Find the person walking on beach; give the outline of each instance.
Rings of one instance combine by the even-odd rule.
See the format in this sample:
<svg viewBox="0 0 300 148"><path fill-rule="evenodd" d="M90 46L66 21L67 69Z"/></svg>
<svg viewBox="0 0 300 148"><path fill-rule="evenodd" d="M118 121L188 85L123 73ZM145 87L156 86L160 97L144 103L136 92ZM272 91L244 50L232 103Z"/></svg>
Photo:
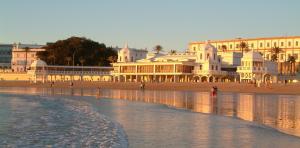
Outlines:
<svg viewBox="0 0 300 148"><path fill-rule="evenodd" d="M140 87L143 91L145 87L145 83L142 81L141 80Z"/></svg>

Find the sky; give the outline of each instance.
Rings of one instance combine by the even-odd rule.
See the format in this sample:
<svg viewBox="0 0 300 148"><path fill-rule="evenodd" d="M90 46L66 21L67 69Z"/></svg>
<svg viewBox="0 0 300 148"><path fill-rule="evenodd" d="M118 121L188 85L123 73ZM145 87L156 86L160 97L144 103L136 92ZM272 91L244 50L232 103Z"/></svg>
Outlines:
<svg viewBox="0 0 300 148"><path fill-rule="evenodd" d="M188 48L188 43L194 41L216 40L220 39L247 38L281 36L289 36L300 35L300 0L184 0L0 0L0 43L12 43L17 42L35 44L45 44L48 42L53 42L74 36L85 37L101 43L104 43L108 46L114 46L123 47L127 41L129 47L153 49L154 46L159 44L166 50L184 50Z"/></svg>

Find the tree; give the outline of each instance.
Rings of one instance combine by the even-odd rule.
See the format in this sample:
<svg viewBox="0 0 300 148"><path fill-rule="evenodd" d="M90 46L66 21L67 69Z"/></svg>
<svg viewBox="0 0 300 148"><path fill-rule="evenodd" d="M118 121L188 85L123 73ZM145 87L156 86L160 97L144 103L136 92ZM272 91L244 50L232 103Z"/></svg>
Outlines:
<svg viewBox="0 0 300 148"><path fill-rule="evenodd" d="M63 40L59 40L54 43L49 43L44 47L47 51L39 52L38 53L38 57L48 63L50 63L58 65L66 65L66 60L69 66L74 54L74 65L78 65L81 64L80 59L80 57L85 60L84 63L85 65L94 66L109 66L111 62L108 58L111 56L113 57L117 57L117 52L111 48L107 48L105 44L96 42L92 40L84 38L85 37L70 37L70 38Z"/></svg>
<svg viewBox="0 0 300 148"><path fill-rule="evenodd" d="M279 53L282 52L282 49L278 47L273 47L271 50L272 56L271 57L271 61L275 61L278 62Z"/></svg>
<svg viewBox="0 0 300 148"><path fill-rule="evenodd" d="M27 70L28 56L27 57L28 51L31 49L29 47L25 47L24 49L25 51L25 62L24 69L25 73Z"/></svg>
<svg viewBox="0 0 300 148"><path fill-rule="evenodd" d="M70 63L72 59L72 57L66 57L67 65L70 66Z"/></svg>
<svg viewBox="0 0 300 148"><path fill-rule="evenodd" d="M83 65L83 64L85 61L85 59L81 57L79 61L80 61L81 65L82 67Z"/></svg>
<svg viewBox="0 0 300 148"><path fill-rule="evenodd" d="M246 42L242 41L243 42L240 42L239 46L242 52L243 55L244 51L248 52L249 51L248 44Z"/></svg>
<svg viewBox="0 0 300 148"><path fill-rule="evenodd" d="M291 55L293 56L289 56L288 59L288 63L290 63L290 73L291 75L294 74L295 70L294 71L295 67L296 60L295 56Z"/></svg>
<svg viewBox="0 0 300 148"><path fill-rule="evenodd" d="M173 55L177 53L177 51L175 50L170 50L170 54Z"/></svg>
<svg viewBox="0 0 300 148"><path fill-rule="evenodd" d="M163 49L161 45L156 45L154 48L154 52L155 50L157 54L163 50L161 49Z"/></svg>
<svg viewBox="0 0 300 148"><path fill-rule="evenodd" d="M222 45L221 48L223 52L227 50L227 46L226 45Z"/></svg>

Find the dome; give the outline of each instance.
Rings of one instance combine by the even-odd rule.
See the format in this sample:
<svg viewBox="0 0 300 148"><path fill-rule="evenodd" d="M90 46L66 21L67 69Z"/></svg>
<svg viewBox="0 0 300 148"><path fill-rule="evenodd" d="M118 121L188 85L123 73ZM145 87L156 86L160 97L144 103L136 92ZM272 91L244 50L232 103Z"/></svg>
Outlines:
<svg viewBox="0 0 300 148"><path fill-rule="evenodd" d="M243 55L244 60L245 59L252 59L252 61L263 61L263 59L262 55L258 52L252 51L250 51L246 53Z"/></svg>
<svg viewBox="0 0 300 148"><path fill-rule="evenodd" d="M46 62L45 62L42 60L38 59L36 60L32 63L30 67L42 67L47 66Z"/></svg>

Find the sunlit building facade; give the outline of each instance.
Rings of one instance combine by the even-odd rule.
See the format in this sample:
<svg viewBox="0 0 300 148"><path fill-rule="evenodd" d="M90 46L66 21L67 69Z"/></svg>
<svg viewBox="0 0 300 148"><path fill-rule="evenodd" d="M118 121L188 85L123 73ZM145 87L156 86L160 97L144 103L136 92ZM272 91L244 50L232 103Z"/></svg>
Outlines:
<svg viewBox="0 0 300 148"><path fill-rule="evenodd" d="M166 54L158 53L147 53L146 57L141 59L134 57L134 53L132 57L123 59L123 58L127 56L123 53L129 54L127 53L133 52L137 53L138 52L125 47L119 51L119 58L117 63L113 63L114 70L112 74L114 81L123 82L138 82L142 81L151 82L200 82L208 81L212 82L221 81L226 78L226 72L221 70L221 57L217 55L217 49L209 43L203 44L203 50L193 53L170 53ZM140 52L144 53L143 51Z"/></svg>
<svg viewBox="0 0 300 148"><path fill-rule="evenodd" d="M13 45L12 51L11 68L13 72L26 72L29 68L32 63L37 59L37 53L41 51L45 51L45 49L41 48L44 46L42 45L38 45L24 44L20 44L18 43Z"/></svg>
<svg viewBox="0 0 300 148"><path fill-rule="evenodd" d="M219 55L223 55L224 53L233 52L245 52L246 50L245 48L241 48L240 46L241 42L245 42L248 49L249 50L253 50L261 53L263 58L266 60L271 60L272 52L272 48L277 47L281 49L280 53L278 55L278 67L279 73L284 74L288 74L292 73L299 72L300 68L299 66L300 60L300 36L288 36L284 37L280 37L258 38L250 38L248 39L240 38L225 40L213 40L209 41L210 43L218 49L218 53ZM202 50L202 45L206 43L203 41L199 41L201 42L190 42L188 51L191 52L195 52L199 50ZM294 66L290 66L292 65L288 62L290 56L291 56L295 57L295 61Z"/></svg>

